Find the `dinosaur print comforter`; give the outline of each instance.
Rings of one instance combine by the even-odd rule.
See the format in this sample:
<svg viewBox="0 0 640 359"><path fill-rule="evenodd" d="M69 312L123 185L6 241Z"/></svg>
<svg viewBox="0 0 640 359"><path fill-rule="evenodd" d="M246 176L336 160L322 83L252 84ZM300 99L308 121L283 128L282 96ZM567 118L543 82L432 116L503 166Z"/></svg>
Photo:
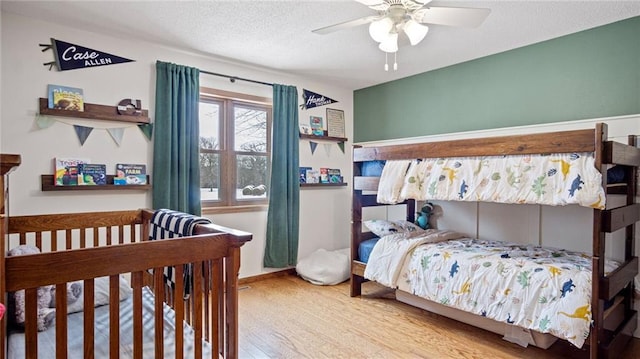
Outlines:
<svg viewBox="0 0 640 359"><path fill-rule="evenodd" d="M403 170L386 170L386 166L398 161L387 161L381 177L380 183L396 183L387 177L404 178L404 183L398 193L381 185L378 192L378 203L397 203L407 199L428 200L479 201L505 203L558 205L577 204L583 206L601 209L605 209L605 195L602 185L602 175L595 167L595 161L592 153L574 153L567 154L497 156L412 160L407 171L404 166L395 166Z"/></svg>
<svg viewBox="0 0 640 359"><path fill-rule="evenodd" d="M493 241L465 238L418 246L409 253L398 278L401 288L415 295L469 312L543 333L550 333L560 338L567 340L578 347L582 346L589 333L591 320L591 261L588 255L571 251ZM606 265L607 273L615 269L616 264L612 262ZM372 252L368 266L377 261Z"/></svg>

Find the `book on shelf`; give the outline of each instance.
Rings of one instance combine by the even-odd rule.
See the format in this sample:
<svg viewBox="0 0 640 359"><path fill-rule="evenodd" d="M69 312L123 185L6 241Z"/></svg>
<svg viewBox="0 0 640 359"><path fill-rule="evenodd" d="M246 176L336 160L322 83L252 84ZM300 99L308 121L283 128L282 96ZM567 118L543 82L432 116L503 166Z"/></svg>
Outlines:
<svg viewBox="0 0 640 359"><path fill-rule="evenodd" d="M328 175L329 183L341 183L343 182L343 178L342 178L340 169L328 169Z"/></svg>
<svg viewBox="0 0 640 359"><path fill-rule="evenodd" d="M320 168L319 172L320 174L320 179L319 183L329 183L328 170L330 169L326 168Z"/></svg>
<svg viewBox="0 0 640 359"><path fill-rule="evenodd" d="M78 170L77 183L79 185L106 185L106 164L98 164L82 163L77 166Z"/></svg>
<svg viewBox="0 0 640 359"><path fill-rule="evenodd" d="M147 184L146 165L144 164L133 164L117 163L116 166L116 175L114 178L114 185L142 185Z"/></svg>
<svg viewBox="0 0 640 359"><path fill-rule="evenodd" d="M146 175L146 164L129 164L117 163L116 166L116 177L125 177L129 175Z"/></svg>
<svg viewBox="0 0 640 359"><path fill-rule="evenodd" d="M73 186L78 184L78 165L83 164L89 163L91 160L84 158L54 158L54 184L57 186Z"/></svg>
<svg viewBox="0 0 640 359"><path fill-rule="evenodd" d="M147 184L147 175L145 174L129 174L131 175L127 175L124 177L113 177L114 185L143 185Z"/></svg>
<svg viewBox="0 0 640 359"><path fill-rule="evenodd" d="M312 168L310 167L299 167L299 179L300 183L307 183L306 177L306 173L308 170L312 170Z"/></svg>
<svg viewBox="0 0 640 359"><path fill-rule="evenodd" d="M306 183L319 183L319 178L320 174L318 170L307 170L306 173Z"/></svg>
<svg viewBox="0 0 640 359"><path fill-rule="evenodd" d="M318 136L323 136L324 134L323 121L322 117L316 116L310 116L310 125L312 134Z"/></svg>
<svg viewBox="0 0 640 359"><path fill-rule="evenodd" d="M79 88L49 84L48 87L48 108L55 109L84 112L84 105L83 90Z"/></svg>

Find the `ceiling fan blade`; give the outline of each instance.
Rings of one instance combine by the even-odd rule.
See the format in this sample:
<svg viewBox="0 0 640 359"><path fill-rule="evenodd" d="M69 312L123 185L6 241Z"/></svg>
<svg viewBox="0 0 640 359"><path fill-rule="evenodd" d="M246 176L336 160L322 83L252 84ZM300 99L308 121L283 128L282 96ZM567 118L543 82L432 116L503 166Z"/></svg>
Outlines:
<svg viewBox="0 0 640 359"><path fill-rule="evenodd" d="M491 11L490 9L480 8L438 7L430 7L418 10L413 13L414 20L421 23L451 26L466 27L478 27L487 17Z"/></svg>
<svg viewBox="0 0 640 359"><path fill-rule="evenodd" d="M373 16L369 16L361 18L340 23L333 25L312 30L313 33L320 34L328 34L337 31L366 24L371 22L381 17L378 14Z"/></svg>

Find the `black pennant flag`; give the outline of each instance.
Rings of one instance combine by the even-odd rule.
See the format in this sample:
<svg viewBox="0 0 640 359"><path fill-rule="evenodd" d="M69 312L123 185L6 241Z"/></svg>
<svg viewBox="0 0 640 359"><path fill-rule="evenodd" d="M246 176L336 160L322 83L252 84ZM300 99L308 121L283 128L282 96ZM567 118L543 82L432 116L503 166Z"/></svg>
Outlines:
<svg viewBox="0 0 640 359"><path fill-rule="evenodd" d="M334 103L339 102L323 95L321 95L305 89L303 89L303 95L304 103L300 105L300 109L307 109L317 107Z"/></svg>
<svg viewBox="0 0 640 359"><path fill-rule="evenodd" d="M51 48L54 52L55 62L45 63L44 66L50 66L50 70L54 63L59 71L71 70L80 68L95 67L123 63L135 61L110 54L102 51L92 49L51 38L51 45L39 45L45 48L41 51L45 51Z"/></svg>

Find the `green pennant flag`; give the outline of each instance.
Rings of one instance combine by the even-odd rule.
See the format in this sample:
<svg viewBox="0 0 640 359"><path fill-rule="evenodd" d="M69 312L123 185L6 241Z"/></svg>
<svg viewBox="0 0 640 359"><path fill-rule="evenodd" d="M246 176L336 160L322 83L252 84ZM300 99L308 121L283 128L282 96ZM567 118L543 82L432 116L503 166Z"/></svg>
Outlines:
<svg viewBox="0 0 640 359"><path fill-rule="evenodd" d="M153 124L149 123L150 124L139 124L138 127L143 133L148 140L152 140L152 136Z"/></svg>
<svg viewBox="0 0 640 359"><path fill-rule="evenodd" d="M345 145L344 142L338 142L338 146L344 155L345 152L345 148L344 150Z"/></svg>
<svg viewBox="0 0 640 359"><path fill-rule="evenodd" d="M80 141L81 145L83 145L93 129L92 127L88 127L76 125L73 125L78 138Z"/></svg>

